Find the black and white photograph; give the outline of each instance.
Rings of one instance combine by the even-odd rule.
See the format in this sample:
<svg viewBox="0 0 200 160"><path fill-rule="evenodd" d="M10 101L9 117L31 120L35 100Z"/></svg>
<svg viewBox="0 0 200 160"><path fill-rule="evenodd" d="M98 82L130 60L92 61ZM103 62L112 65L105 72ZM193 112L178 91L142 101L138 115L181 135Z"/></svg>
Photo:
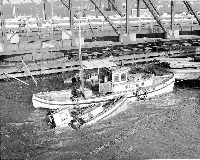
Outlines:
<svg viewBox="0 0 200 160"><path fill-rule="evenodd" d="M68 0L0 0L0 106L1 160L131 160L200 159L200 0Z"/></svg>

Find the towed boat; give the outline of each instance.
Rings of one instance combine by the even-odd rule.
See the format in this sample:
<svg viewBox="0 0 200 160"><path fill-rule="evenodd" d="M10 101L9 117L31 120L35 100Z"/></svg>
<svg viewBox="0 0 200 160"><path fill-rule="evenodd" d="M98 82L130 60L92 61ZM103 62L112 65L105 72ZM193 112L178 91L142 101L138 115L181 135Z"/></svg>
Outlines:
<svg viewBox="0 0 200 160"><path fill-rule="evenodd" d="M41 92L33 95L32 99L33 105L36 108L59 109L64 108L72 108L78 104L80 108L81 107L85 107L92 104L96 104L106 102L113 100L117 96L121 96L126 95L128 99L132 101L140 99L144 99L148 98L173 91L175 79L174 75L172 73L161 76L156 76L152 74L141 73L133 74L131 72L131 67L118 67L112 62L104 60L94 60L92 61L87 61L85 65L87 69L91 69L98 68L98 76L94 79L90 79L90 88L84 88L80 85L83 81L79 83L72 80L72 89L66 90L46 92ZM75 97L76 101L73 101Z"/></svg>
<svg viewBox="0 0 200 160"><path fill-rule="evenodd" d="M90 125L100 120L102 120L106 118L111 116L118 108L122 107L124 103L126 100L126 96L118 96L111 100L110 101L96 104L92 104L85 107L79 108L80 107L74 108L64 109L53 111L47 114L46 119L47 124L49 124L51 128L65 127L69 127L68 126L74 129L78 129L82 126Z"/></svg>

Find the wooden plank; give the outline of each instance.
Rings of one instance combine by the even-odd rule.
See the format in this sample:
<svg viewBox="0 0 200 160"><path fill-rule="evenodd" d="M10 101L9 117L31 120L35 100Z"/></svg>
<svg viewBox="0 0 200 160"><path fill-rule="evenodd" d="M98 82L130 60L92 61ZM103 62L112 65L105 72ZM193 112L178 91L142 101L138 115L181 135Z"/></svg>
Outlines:
<svg viewBox="0 0 200 160"><path fill-rule="evenodd" d="M27 45L27 50L36 50L41 49L41 41L37 41L39 42L27 43L28 47Z"/></svg>
<svg viewBox="0 0 200 160"><path fill-rule="evenodd" d="M7 44L4 51L10 51L14 51L18 50L19 46L18 48L19 45L17 44L7 43ZM1 53L1 55L4 55L2 54L5 52Z"/></svg>
<svg viewBox="0 0 200 160"><path fill-rule="evenodd" d="M22 56L23 61L33 61L33 55L31 54L26 54Z"/></svg>
<svg viewBox="0 0 200 160"><path fill-rule="evenodd" d="M37 54L33 54L33 59L34 61L38 61L43 59L43 54L41 53L35 53Z"/></svg>

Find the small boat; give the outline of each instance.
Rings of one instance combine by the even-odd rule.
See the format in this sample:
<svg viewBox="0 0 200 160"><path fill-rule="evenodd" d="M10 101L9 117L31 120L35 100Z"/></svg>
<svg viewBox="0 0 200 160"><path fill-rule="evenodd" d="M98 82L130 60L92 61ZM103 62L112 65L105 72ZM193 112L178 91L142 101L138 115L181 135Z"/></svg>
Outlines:
<svg viewBox="0 0 200 160"><path fill-rule="evenodd" d="M126 100L126 96L118 96L111 100L110 101L97 104L92 104L85 107L79 108L80 107L75 108L61 109L62 110L51 111L47 114L46 119L47 124L49 124L51 128L70 127L74 129L78 129L82 126L90 125L95 123L100 120L102 120L108 117L119 108L123 106L123 105Z"/></svg>

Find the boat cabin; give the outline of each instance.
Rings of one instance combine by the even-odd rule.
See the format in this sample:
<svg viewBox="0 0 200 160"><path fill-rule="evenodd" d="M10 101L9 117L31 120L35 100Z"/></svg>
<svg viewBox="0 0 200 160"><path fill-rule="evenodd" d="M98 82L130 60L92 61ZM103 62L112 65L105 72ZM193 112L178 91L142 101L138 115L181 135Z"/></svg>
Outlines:
<svg viewBox="0 0 200 160"><path fill-rule="evenodd" d="M129 74L129 71L132 69L128 67L119 67L114 63L107 60L95 60L93 61L83 61L83 63L85 67L85 69L89 69L98 68L98 76L96 73L92 73L91 76L96 79L98 78L97 82L99 91L101 93L117 93L130 91L135 90L139 87L145 87L151 85L153 82L153 76L149 74L142 74L144 73L138 74Z"/></svg>
<svg viewBox="0 0 200 160"><path fill-rule="evenodd" d="M100 73L99 92L104 93L114 92L115 93L125 92L134 90L135 92L138 87L145 87L153 84L153 76L149 74L137 73L139 74L130 74L129 71L132 70L128 67L122 67L120 68L114 68L110 70L102 68L101 70L105 70L103 73L103 75L101 71Z"/></svg>

